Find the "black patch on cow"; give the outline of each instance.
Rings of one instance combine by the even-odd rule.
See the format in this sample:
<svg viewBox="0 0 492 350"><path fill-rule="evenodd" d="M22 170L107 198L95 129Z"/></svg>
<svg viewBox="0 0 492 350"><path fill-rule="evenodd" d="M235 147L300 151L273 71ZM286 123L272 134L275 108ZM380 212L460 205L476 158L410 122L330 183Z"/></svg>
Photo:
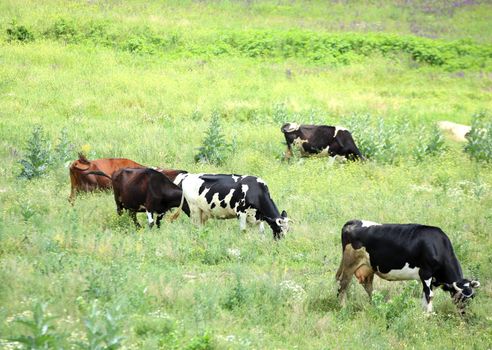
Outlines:
<svg viewBox="0 0 492 350"><path fill-rule="evenodd" d="M227 206L227 202L226 204L225 200L221 200L223 201L220 201L220 205L222 208L226 208Z"/></svg>
<svg viewBox="0 0 492 350"><path fill-rule="evenodd" d="M211 209L215 208L216 204L214 203L211 204Z"/></svg>

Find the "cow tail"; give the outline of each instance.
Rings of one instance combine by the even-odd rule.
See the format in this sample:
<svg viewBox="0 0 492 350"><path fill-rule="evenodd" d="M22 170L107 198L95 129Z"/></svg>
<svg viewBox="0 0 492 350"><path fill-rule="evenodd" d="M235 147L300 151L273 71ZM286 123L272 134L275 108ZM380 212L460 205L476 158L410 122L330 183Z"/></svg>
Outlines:
<svg viewBox="0 0 492 350"><path fill-rule="evenodd" d="M182 193L181 200L180 204L176 212L170 217L170 221L172 222L176 220L179 216L182 210L182 208L184 201L184 190Z"/></svg>
<svg viewBox="0 0 492 350"><path fill-rule="evenodd" d="M111 180L112 179L111 176L108 175L101 171L91 171L89 172L85 172L84 175L97 175L106 177Z"/></svg>

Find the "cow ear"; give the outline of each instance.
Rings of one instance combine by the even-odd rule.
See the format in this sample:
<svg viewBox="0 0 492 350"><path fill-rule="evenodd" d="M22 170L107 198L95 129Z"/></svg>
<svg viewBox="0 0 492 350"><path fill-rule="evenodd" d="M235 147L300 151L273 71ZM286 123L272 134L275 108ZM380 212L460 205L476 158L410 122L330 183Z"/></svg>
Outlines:
<svg viewBox="0 0 492 350"><path fill-rule="evenodd" d="M287 213L284 209L281 214L281 217L286 218L287 217Z"/></svg>
<svg viewBox="0 0 492 350"><path fill-rule="evenodd" d="M475 280L471 281L470 283L473 288L477 288L480 287L480 282Z"/></svg>

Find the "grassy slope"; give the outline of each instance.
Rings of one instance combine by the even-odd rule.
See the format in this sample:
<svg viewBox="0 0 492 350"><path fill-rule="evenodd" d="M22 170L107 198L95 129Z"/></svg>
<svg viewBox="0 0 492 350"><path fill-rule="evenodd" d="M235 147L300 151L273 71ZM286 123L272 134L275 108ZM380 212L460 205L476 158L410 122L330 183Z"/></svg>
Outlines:
<svg viewBox="0 0 492 350"><path fill-rule="evenodd" d="M284 103L290 111L319 110L326 123L337 123L355 111L392 119L405 118L426 126L441 118L469 124L472 113L491 108L491 73L450 73L428 68L415 69L407 60L396 63L380 58L340 68L305 66L296 61L272 62L249 59L175 60L116 52L106 49L39 42L26 45L3 45L0 52L0 160L0 201L1 205L0 228L0 334L20 334L26 330L8 320L30 308L34 300L49 302L49 312L59 316L58 328L78 339L92 300L97 298L103 306L121 305L126 346L134 348L184 347L206 331L219 348L341 348L366 346L380 348L490 346L491 283L490 239L487 229L492 223L492 168L473 163L464 156L459 146L449 142L447 152L420 164L406 158L397 165L355 164L329 166L322 158L286 164L277 160L283 149L278 126L269 118L274 104ZM193 228L186 217L159 230L134 231L127 217L117 218L110 194L85 195L72 209L67 206L68 180L65 168L54 169L47 177L27 183L16 178L20 153L34 123L42 124L54 140L62 126L67 126L70 139L79 147L88 144L94 156L125 156L146 164L170 166L189 170L246 173L262 176L268 183L276 203L298 221L288 239L273 244L270 233L261 238L254 229L239 235L237 221L211 221L202 229ZM433 23L432 35L450 39L470 38L490 43L490 5L466 6L456 9L452 18L436 11L429 22L421 4L403 11L396 7L369 4L363 12L356 5L327 7L312 1L303 17L295 6L236 2L179 6L163 5L107 5L111 10L102 15L96 5L46 3L20 7L16 2L3 2L1 22L5 24L15 15L24 23L44 22L68 11L74 18L94 14L119 23L149 23L157 28L187 26L196 31L244 27L287 28L303 23L309 30L346 30L339 23L363 22L365 26L349 30L379 30L408 34L413 23ZM340 256L339 229L346 220L357 217L384 222L420 222L441 226L450 236L467 276L477 277L484 283L465 323L455 313L450 300L443 292L436 292L436 316L425 318L419 308L420 285L377 281L377 289L395 302L368 305L361 287L353 286L348 310L338 309L333 278ZM221 168L192 163L212 109L224 111L224 131L238 136L238 152ZM412 296L409 307L398 299L407 285ZM284 286L287 279L301 286L305 293ZM230 249L240 249L239 259ZM336 20L327 15L339 11Z"/></svg>

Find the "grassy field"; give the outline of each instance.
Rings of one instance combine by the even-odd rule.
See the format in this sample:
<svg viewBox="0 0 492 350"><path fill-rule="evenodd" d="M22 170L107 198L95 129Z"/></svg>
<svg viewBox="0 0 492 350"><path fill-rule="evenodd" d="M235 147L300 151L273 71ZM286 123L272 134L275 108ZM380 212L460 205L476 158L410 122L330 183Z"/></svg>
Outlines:
<svg viewBox="0 0 492 350"><path fill-rule="evenodd" d="M421 147L438 133L432 128L439 119L470 124L475 113L492 111L492 5L489 1L381 1L148 1L9 1L0 2L0 321L0 348L15 349L19 344L10 339L35 335L37 340L52 339L51 348L124 349L398 349L440 348L487 349L492 346L492 239L492 165L473 161L463 150L464 145L448 139L433 155ZM65 140L73 145L72 160L81 149L91 157L126 157L143 164L202 172L251 174L265 178L277 206L296 221L287 238L275 243L269 230L262 236L253 227L240 234L237 220L207 222L204 227L194 227L185 215L157 229L135 229L128 216L117 217L111 193L81 195L72 208L67 202L70 186L66 163L54 163L44 176L29 181L18 177L34 125L40 125L54 149L63 128L67 131ZM420 305L421 286L416 282L387 282L376 279L374 303L368 303L364 289L353 282L345 310L338 305L334 276L341 256L340 231L345 221L355 218L396 223L416 222L439 226L449 235L466 277L479 279L482 284L465 317L460 317L446 292L436 291L434 316L423 315ZM354 139L375 156L365 163L332 163L323 158L283 160L284 140L279 128L284 121L348 125L354 130ZM213 113L219 113L225 138L235 145L222 166L193 162ZM336 50L304 45L303 36L319 35L321 44L336 39ZM23 26L33 37L15 35L7 30ZM322 59L304 58L315 51ZM389 52L380 48L397 42ZM353 44L368 39L368 47ZM447 44L454 48L441 55ZM18 319L37 320L22 324Z"/></svg>

